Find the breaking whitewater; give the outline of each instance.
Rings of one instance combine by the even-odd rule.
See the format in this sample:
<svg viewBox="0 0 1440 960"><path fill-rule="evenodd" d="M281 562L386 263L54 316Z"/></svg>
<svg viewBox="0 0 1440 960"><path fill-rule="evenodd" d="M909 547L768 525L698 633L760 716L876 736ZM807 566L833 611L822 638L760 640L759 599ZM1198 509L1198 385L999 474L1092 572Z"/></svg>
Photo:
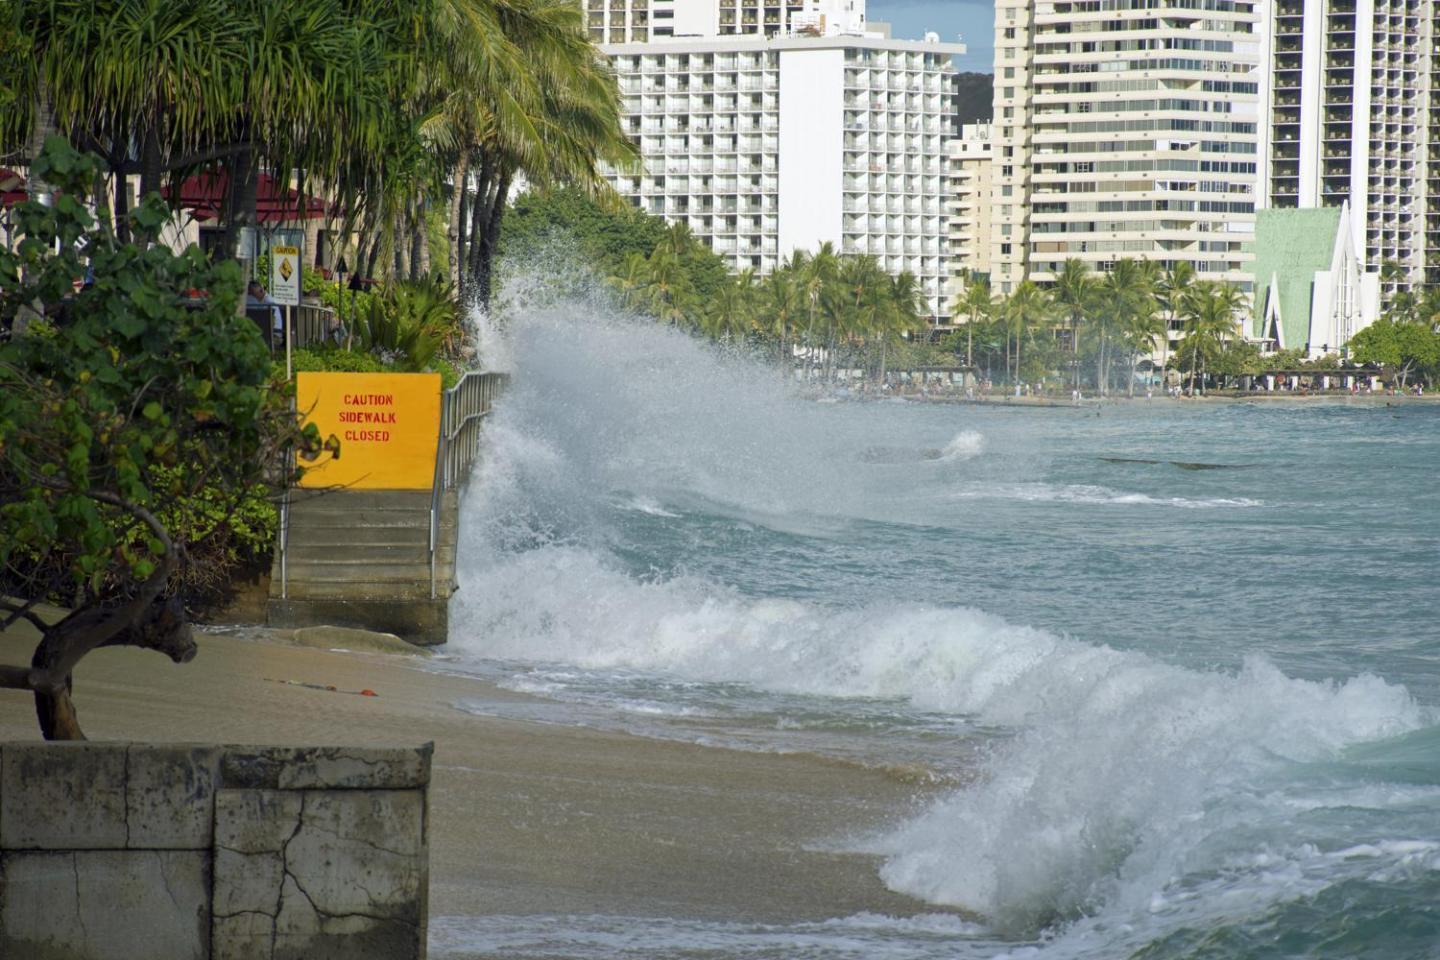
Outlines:
<svg viewBox="0 0 1440 960"><path fill-rule="evenodd" d="M550 719L738 749L810 753L879 766L903 763L942 787L923 811L898 810L889 824L833 837L834 848L875 854L884 884L936 907L921 916L854 915L785 926L650 917L511 917L435 921L432 950L523 957L1326 957L1427 958L1440 955L1440 648L1433 571L1440 541L1440 412L1339 405L992 409L897 402L818 404L796 393L771 365L720 351L676 331L566 303L527 311L496 344L514 375L462 507L461 588L451 611L451 667L479 670L560 705ZM1236 465L1246 469L1177 470L1175 463Z"/></svg>

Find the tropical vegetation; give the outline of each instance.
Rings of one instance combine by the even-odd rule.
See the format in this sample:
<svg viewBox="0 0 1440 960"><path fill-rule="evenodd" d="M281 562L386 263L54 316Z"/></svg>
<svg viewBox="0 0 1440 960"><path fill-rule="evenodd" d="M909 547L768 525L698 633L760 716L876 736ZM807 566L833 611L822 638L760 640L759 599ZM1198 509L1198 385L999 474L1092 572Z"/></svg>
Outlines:
<svg viewBox="0 0 1440 960"><path fill-rule="evenodd" d="M420 279L440 271L462 296L488 301L496 239L515 183L566 184L602 194L601 163L628 164L635 155L619 124L619 93L606 61L588 39L580 6L564 0L228 0L11 0L0 13L0 37L26 55L0 57L0 89L11 105L0 112L0 150L33 157L52 130L104 158L101 175L113 185L122 177L139 176L141 197L163 190L178 203L177 185L201 173L224 174L215 212L227 228L224 249L235 253L242 229L258 223L257 195L264 172L287 185L296 171L300 188L332 199L329 216L357 238L350 263L362 276ZM130 192L111 188L109 216L125 240ZM32 173L32 192L47 186Z"/></svg>
<svg viewBox="0 0 1440 960"><path fill-rule="evenodd" d="M122 644L154 649L181 663L195 654L182 598L188 586L207 586L226 576L273 533L273 513L264 499L271 483L286 481L285 451L315 442L315 429L297 426L283 382L271 378L269 354L255 326L236 310L244 279L233 262L212 263L193 246L179 255L156 241L170 214L153 195L126 213L127 242L107 220L95 220L84 202L101 166L53 136L32 169L60 191L53 205L24 201L14 211L25 239L0 254L0 403L0 630L26 619L42 634L28 667L0 666L0 686L33 692L42 732L48 738L83 738L71 697L71 671L96 647ZM39 615L36 605L58 601L72 611L54 624ZM197 287L210 295L197 301L186 294Z"/></svg>

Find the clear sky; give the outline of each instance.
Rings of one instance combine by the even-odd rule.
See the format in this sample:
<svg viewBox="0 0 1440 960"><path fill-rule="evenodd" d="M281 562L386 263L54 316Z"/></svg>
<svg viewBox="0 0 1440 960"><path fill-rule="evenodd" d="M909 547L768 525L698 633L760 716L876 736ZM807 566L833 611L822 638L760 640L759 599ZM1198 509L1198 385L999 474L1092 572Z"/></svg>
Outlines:
<svg viewBox="0 0 1440 960"><path fill-rule="evenodd" d="M993 72L993 41L994 7L993 0L867 0L866 11L867 19L891 22L894 37L904 39L920 39L926 31L935 31L945 42L954 42L957 34L961 34L969 52L956 60L956 67L962 71Z"/></svg>

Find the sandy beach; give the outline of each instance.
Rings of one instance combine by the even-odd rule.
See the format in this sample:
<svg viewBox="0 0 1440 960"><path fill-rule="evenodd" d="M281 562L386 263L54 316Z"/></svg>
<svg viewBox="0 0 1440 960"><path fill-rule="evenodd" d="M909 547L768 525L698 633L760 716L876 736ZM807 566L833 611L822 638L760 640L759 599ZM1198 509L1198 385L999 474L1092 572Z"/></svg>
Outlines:
<svg viewBox="0 0 1440 960"><path fill-rule="evenodd" d="M888 822L934 789L893 774L814 758L713 749L555 724L488 718L455 709L455 701L527 700L479 679L445 674L422 658L318 649L205 633L195 661L178 666L155 654L131 649L102 649L88 656L76 673L76 701L82 725L90 739L287 744L435 744L430 847L432 916L587 914L791 922L871 911L893 914L924 912L927 906L884 889L870 857L830 852L847 834ZM30 695L4 689L0 694L0 740L34 740L39 736ZM21 663L34 646L18 632L0 639L0 660ZM336 686L334 692L299 685Z"/></svg>

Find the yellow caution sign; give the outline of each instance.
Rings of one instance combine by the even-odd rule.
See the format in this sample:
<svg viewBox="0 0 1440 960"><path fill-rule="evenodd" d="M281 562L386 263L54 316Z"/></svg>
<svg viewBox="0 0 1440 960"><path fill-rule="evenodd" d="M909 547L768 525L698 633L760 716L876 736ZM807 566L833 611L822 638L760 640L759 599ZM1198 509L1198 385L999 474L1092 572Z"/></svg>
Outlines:
<svg viewBox="0 0 1440 960"><path fill-rule="evenodd" d="M298 246L277 244L271 247L272 262L270 295L279 305L298 306L301 301L301 250Z"/></svg>
<svg viewBox="0 0 1440 960"><path fill-rule="evenodd" d="M299 483L303 488L342 486L360 489L430 489L433 483L441 412L441 382L439 374L395 374L300 372L296 377L298 409L306 422L317 426L323 446L311 455L300 455L298 463L305 471Z"/></svg>

